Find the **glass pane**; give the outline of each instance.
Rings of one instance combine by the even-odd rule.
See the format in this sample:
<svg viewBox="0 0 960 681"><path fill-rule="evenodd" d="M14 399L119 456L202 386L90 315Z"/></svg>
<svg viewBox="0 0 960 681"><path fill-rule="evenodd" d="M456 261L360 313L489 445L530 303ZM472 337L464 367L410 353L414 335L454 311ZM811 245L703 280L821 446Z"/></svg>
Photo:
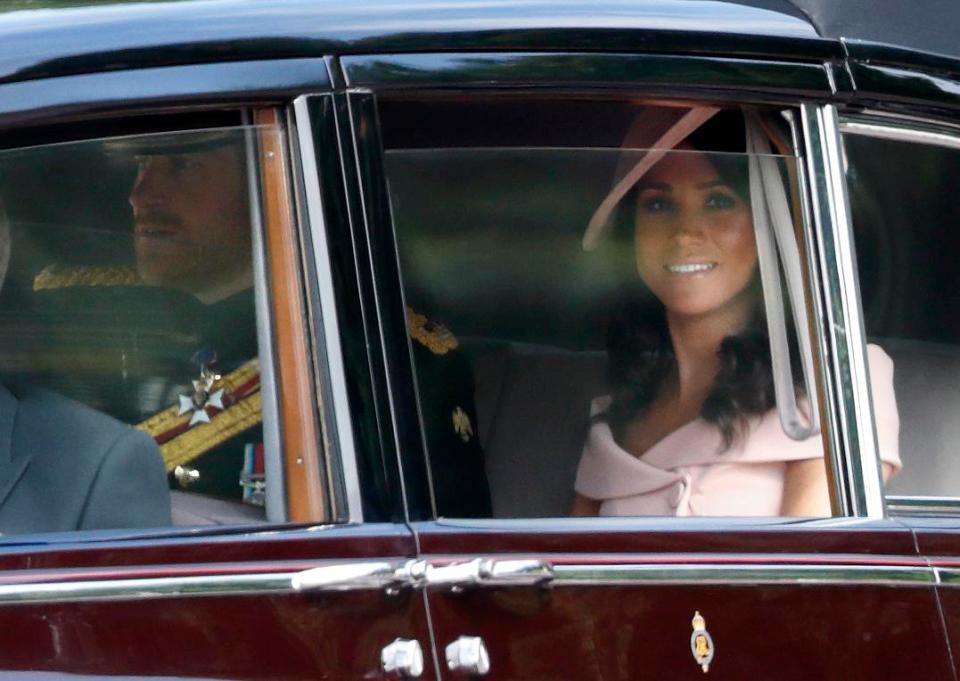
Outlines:
<svg viewBox="0 0 960 681"><path fill-rule="evenodd" d="M15 464L0 475L0 532L9 533L264 521L264 457L277 455L263 450L251 243L256 208L248 189L255 164L256 139L280 133L270 129L220 128L66 143L0 152L0 189L5 215L0 230L0 263L5 274L0 299L0 402L0 455Z"/></svg>
<svg viewBox="0 0 960 681"><path fill-rule="evenodd" d="M830 515L820 435L797 442L784 434L775 402L769 343L750 194L750 161L743 149L744 117L735 112L714 118L677 148L571 146L523 146L514 127L510 145L467 146L471 130L448 148L387 148L386 166L398 243L423 423L437 511L440 516L511 517L564 516L573 511L607 515ZM769 173L789 192L794 186L796 158L769 154ZM729 140L706 148L704 140L739 124L740 153L727 151ZM604 219L599 210L630 173L640 174ZM803 397L803 375L793 346L794 389ZM796 237L789 202L781 201L791 239ZM663 117L647 108L625 123ZM808 466L810 485L788 490ZM522 125L551 127L556 120L533 121ZM685 109L664 114L675 125ZM478 137L497 127L493 119ZM576 125L567 130L576 141Z"/></svg>
<svg viewBox="0 0 960 681"><path fill-rule="evenodd" d="M899 443L903 456L903 470L887 482L888 494L916 496L960 496L960 461L955 454L960 432L954 413L960 406L960 300L956 293L957 265L950 246L958 242L956 226L960 217L953 193L960 170L960 152L940 147L850 135L845 137L848 181L867 334L872 345L882 348L893 364L871 374L874 385L892 381L896 391L896 406L875 398L878 433L890 439L899 431Z"/></svg>

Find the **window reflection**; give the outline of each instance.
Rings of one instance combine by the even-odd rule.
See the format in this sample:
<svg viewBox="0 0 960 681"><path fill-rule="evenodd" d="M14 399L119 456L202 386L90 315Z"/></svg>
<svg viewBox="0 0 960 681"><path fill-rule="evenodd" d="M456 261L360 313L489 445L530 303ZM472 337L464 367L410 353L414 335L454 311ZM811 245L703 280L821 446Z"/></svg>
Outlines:
<svg viewBox="0 0 960 681"><path fill-rule="evenodd" d="M448 411L424 391L438 379L423 370L422 351L412 344L438 515L456 515L441 504L444 480L468 490L487 483L494 517L562 516L570 513L616 515L830 515L825 462L819 433L798 441L784 433L775 392L764 287L761 283L755 232L770 227L753 219L758 206L772 212L770 200L753 194L751 156L745 153L745 117L741 112L695 107L637 107L628 118L618 106L611 119L620 121L615 145L576 146L581 124L563 127L583 102L557 104L557 114L522 123L498 100L475 129L453 129L453 105L446 103L435 122L423 106L415 111L437 125L449 148L427 148L416 135L409 149L386 115L403 113L402 101L384 106L387 170L407 304L454 335L471 375L455 383L475 400L479 452L460 461L482 460L486 478L471 475L472 484L432 469L451 449L442 439L449 423L433 415ZM768 157L766 180L781 185L778 209L795 241L796 164L777 119L751 114L755 131L779 154ZM787 361L802 417L810 408L794 329ZM891 468L899 466L896 430L880 443ZM871 366L880 377L891 363L879 347L870 349ZM874 398L896 413L891 378ZM524 144L524 130L535 140L551 139L552 145ZM501 134L497 116L514 124ZM779 289L769 295L783 308ZM545 111L541 100L531 110Z"/></svg>
<svg viewBox="0 0 960 681"><path fill-rule="evenodd" d="M107 435L92 445L79 422L64 431L53 416L47 426L23 430L46 430L52 470L71 460L71 484L45 477L26 486L39 495L26 502L45 509L38 519L18 510L10 523L4 521L8 502L0 502L0 532L37 531L257 521L262 518L266 491L252 269L250 176L257 163L251 128L221 128L68 143L3 152L0 156L0 189L9 219L11 248L9 273L0 296L0 316L4 329L0 367L14 397L39 389L116 436L142 445L143 453L111 461ZM46 473L31 462L23 480ZM79 506L68 501L73 494L89 502ZM94 506L103 509L96 520L88 516ZM279 134L276 130L257 129L260 135Z"/></svg>

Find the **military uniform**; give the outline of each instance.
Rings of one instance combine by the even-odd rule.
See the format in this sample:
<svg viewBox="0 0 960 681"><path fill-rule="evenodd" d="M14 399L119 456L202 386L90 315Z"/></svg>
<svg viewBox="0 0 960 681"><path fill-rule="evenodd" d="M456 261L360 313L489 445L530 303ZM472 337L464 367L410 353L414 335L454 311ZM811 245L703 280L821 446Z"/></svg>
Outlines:
<svg viewBox="0 0 960 681"><path fill-rule="evenodd" d="M218 303L203 305L192 296L160 288L143 286L132 267L48 267L35 278L34 286L39 308L49 311L53 319L66 320L70 336L83 323L100 326L106 320L110 337L98 337L86 354L98 356L98 368L72 386L56 386L64 392L131 423L154 438L161 450L172 487L258 505L264 504L262 429L255 304L252 290L246 290ZM478 438L472 369L458 348L458 341L447 329L408 309L408 329L411 336L429 464L438 515L449 517L491 517L491 506L483 452ZM91 391L92 376L100 376L102 385ZM69 366L56 373L70 378ZM141 359L131 365L128 358L135 355ZM96 309L111 317L102 321ZM122 366L110 358L124 358Z"/></svg>
<svg viewBox="0 0 960 681"><path fill-rule="evenodd" d="M246 290L214 304L200 306L195 324L200 342L190 357L195 373L177 396L177 402L138 426L157 440L171 475L171 483L189 491L263 505L262 423L254 298L252 290Z"/></svg>
<svg viewBox="0 0 960 681"><path fill-rule="evenodd" d="M74 385L74 396L132 423L155 439L161 450L171 486L203 494L260 505L264 503L263 464L259 368L257 360L256 316L252 289L244 291L217 303L205 306L191 296L142 285L131 267L47 268L36 277L34 287L47 309L56 301L60 311L82 299L85 318L96 305L90 304L99 299L112 310L112 338L99 338L105 387L91 394L89 383L78 392ZM109 356L130 356L130 345L142 345L144 319L134 322L135 315L144 313L163 326L162 343L155 342L139 353L148 357L132 370L112 367ZM61 311L53 314L71 318Z"/></svg>
<svg viewBox="0 0 960 681"><path fill-rule="evenodd" d="M442 326L409 309L407 313L408 330L411 336L427 453L437 514L442 517L491 517L491 503L483 451L478 437L472 368L458 348L459 344L455 336Z"/></svg>

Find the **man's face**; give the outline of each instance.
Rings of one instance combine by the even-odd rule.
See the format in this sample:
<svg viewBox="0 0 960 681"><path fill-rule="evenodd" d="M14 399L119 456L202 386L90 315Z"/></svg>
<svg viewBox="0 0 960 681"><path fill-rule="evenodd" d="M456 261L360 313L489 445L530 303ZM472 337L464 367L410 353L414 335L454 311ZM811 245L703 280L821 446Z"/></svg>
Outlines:
<svg viewBox="0 0 960 681"><path fill-rule="evenodd" d="M242 151L233 145L185 154L147 155L138 157L138 174L129 198L134 214L135 249L139 274L146 283L198 294L234 280L251 269L251 229L246 179Z"/></svg>

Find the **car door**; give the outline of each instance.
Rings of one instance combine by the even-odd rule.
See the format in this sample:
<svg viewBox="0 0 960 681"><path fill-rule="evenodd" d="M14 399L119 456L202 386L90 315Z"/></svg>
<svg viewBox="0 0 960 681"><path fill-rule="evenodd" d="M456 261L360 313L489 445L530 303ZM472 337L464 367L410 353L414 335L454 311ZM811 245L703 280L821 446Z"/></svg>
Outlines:
<svg viewBox="0 0 960 681"><path fill-rule="evenodd" d="M958 144L955 87L957 72L956 60L942 59L935 74L925 67L922 56L860 44L851 52L851 69L858 85L855 104L842 112L841 121L852 224L856 240L864 322L867 334L885 341L896 354L898 391L908 396L901 411L901 446L916 463L909 475L891 480L884 490L889 511L915 532L919 549L935 569L948 642L956 646L960 607L956 592L957 480L954 461L955 354L958 341L951 252L956 214L953 197L957 181Z"/></svg>
<svg viewBox="0 0 960 681"><path fill-rule="evenodd" d="M357 291L349 286L354 254L334 240L349 224L336 121L327 68L320 58L122 69L8 83L1 87L3 229L9 264L4 297L5 375L44 387L34 430L7 422L5 438L60 442L52 451L5 443L4 526L0 559L0 619L11 640L0 654L4 673L232 678L375 678L403 670L431 676L425 606L403 566L416 554L395 480L396 463L369 434L374 411ZM97 433L122 433L121 441L136 442L137 460L114 447L94 475L87 470ZM240 449L219 454L218 444L240 436ZM219 304L239 294L242 314ZM208 274L239 271L214 285ZM91 478L87 492L78 487L81 475ZM318 107L311 120L305 92ZM224 468L225 491L214 491ZM85 503L67 506L84 493Z"/></svg>
<svg viewBox="0 0 960 681"><path fill-rule="evenodd" d="M933 573L918 554L909 529L883 516L878 453L891 443L872 426L865 341L858 333L849 236L838 216L835 112L812 102L830 98L829 64L647 55L474 53L343 57L347 102L358 142L358 161L384 346L405 482L442 677L617 678L666 677L856 678L924 674L947 679L953 674L938 615ZM744 518L568 518L572 489L587 428L589 398L602 393L603 304L623 282L615 274L633 268L631 246L611 247L603 264L583 260L584 229L603 195L638 106L729 107L786 112L797 146L779 166L795 183L804 264L815 276L804 283L820 373L818 392L834 519ZM690 480L681 480L663 500L668 515L691 505ZM932 653L920 660L901 654L916 645Z"/></svg>

